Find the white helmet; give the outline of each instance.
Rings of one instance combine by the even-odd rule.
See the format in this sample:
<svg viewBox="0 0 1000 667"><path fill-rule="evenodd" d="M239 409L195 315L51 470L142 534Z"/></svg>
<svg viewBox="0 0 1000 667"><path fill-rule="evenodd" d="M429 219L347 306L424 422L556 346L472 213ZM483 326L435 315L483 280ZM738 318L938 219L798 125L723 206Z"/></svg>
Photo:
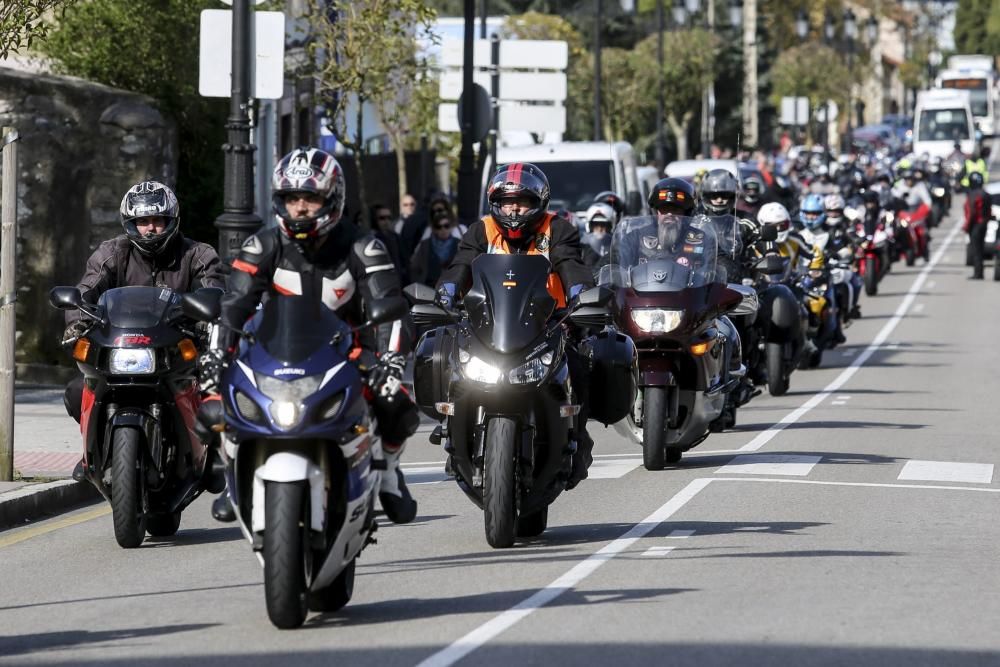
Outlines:
<svg viewBox="0 0 1000 667"><path fill-rule="evenodd" d="M760 226L772 225L777 227L777 243L784 243L788 237L791 224L790 216L786 208L781 203L773 202L763 205L758 213L757 220Z"/></svg>
<svg viewBox="0 0 1000 667"><path fill-rule="evenodd" d="M824 200L824 207L826 214L825 224L829 227L835 227L842 223L844 219L844 211L846 207L844 196L834 193L826 196Z"/></svg>
<svg viewBox="0 0 1000 667"><path fill-rule="evenodd" d="M594 222L601 222L610 229L613 225L616 218L615 212L612 206L606 203L593 203L587 210L585 214L585 219L588 227L588 231L592 231L592 226Z"/></svg>

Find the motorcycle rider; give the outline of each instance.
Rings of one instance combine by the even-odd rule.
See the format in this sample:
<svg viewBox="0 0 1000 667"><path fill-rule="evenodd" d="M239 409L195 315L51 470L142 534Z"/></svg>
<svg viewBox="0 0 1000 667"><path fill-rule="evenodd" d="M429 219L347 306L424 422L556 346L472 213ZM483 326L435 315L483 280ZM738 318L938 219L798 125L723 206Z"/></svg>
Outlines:
<svg viewBox="0 0 1000 667"><path fill-rule="evenodd" d="M978 280L983 279L984 247L988 221L991 215L991 207L989 199L983 189L983 175L977 171L968 174L968 188L964 211L966 216L963 225L963 231L969 235L969 242L972 248L973 270L972 279Z"/></svg>
<svg viewBox="0 0 1000 667"><path fill-rule="evenodd" d="M228 293L222 300L221 329L223 339L215 357L230 357L235 351L234 329L242 329L265 295L270 299L303 298L320 300L347 324L363 324L369 300L401 295L400 280L384 244L371 233L364 233L342 218L345 199L345 181L342 169L334 156L317 148L301 147L284 156L274 170L272 204L278 225L260 231L246 240L232 266ZM350 359L367 378L370 390L365 393L377 421L386 467L382 475L378 498L389 519L396 523L408 523L416 516L417 506L407 487L399 463L407 438L414 433L420 420L415 406L399 385L405 366L400 322L357 333ZM235 514L226 496L213 509L213 515L220 521L234 521Z"/></svg>
<svg viewBox="0 0 1000 667"><path fill-rule="evenodd" d="M720 278L722 282L739 282L742 277L742 271L737 260L742 249L744 234L753 231L744 229L736 218L735 213L738 185L736 179L730 171L721 168L709 171L702 181L700 189L700 206L704 214L710 218L715 226L720 245L719 260L719 267L725 270L725 275Z"/></svg>
<svg viewBox="0 0 1000 667"><path fill-rule="evenodd" d="M846 200L839 194L831 194L824 198L823 204L826 218L825 223L830 235L826 248L829 255L845 266L849 276L847 284L850 308L847 319L855 319L861 316L857 298L862 288L862 282L860 276L849 268L856 251L854 241L849 233L847 220L845 216Z"/></svg>
<svg viewBox="0 0 1000 667"><path fill-rule="evenodd" d="M904 201L908 209L913 209L919 206L924 203L929 209L932 205L932 200L929 192L925 184L917 179L914 169L910 167L906 167L900 171L900 181L896 183L892 190L893 196Z"/></svg>
<svg viewBox="0 0 1000 667"><path fill-rule="evenodd" d="M620 222L625 210L624 202L617 194L609 190L599 193L594 200L594 204L609 204L615 213L612 226L616 225Z"/></svg>
<svg viewBox="0 0 1000 667"><path fill-rule="evenodd" d="M964 163L963 176L961 180L961 184L963 188L968 189L972 183L970 178L973 173L980 173L983 183L988 182L988 171L987 162L990 152L989 146L981 146L979 154L975 159L971 156L965 159Z"/></svg>
<svg viewBox="0 0 1000 667"><path fill-rule="evenodd" d="M589 232L581 238L582 257L585 263L596 273L601 265L605 264L611 247L611 232L617 214L609 203L595 203L590 206L585 215Z"/></svg>
<svg viewBox="0 0 1000 667"><path fill-rule="evenodd" d="M830 235L824 228L826 217L824 198L817 194L809 194L802 202L799 213L799 219L803 227L801 234L803 240L812 247L813 258L807 264L802 266L802 270L824 270L828 268L827 255L833 250L828 246ZM826 298L834 315L825 325L828 332L832 334L834 341L839 344L846 341L841 326L841 319L835 315L838 311L838 304L832 276L827 282Z"/></svg>
<svg viewBox="0 0 1000 667"><path fill-rule="evenodd" d="M750 175L743 181L742 196L736 201L736 211L739 216L752 220L756 220L759 212L763 205L763 195L765 188L764 183L755 175Z"/></svg>
<svg viewBox="0 0 1000 667"><path fill-rule="evenodd" d="M580 237L576 226L560 218L547 210L550 199L550 189L547 177L539 167L530 163L513 163L500 166L491 179L487 191L490 214L470 225L449 268L444 271L438 283L437 303L450 311L471 283L471 263L480 254L539 254L548 258L553 268L548 281L548 290L555 300L558 308L564 308L584 290L594 284L591 272L581 259ZM586 430L587 419L590 412L588 384L585 379L582 361L572 341L567 341L566 354L572 384L579 396L581 408L577 418L577 450L572 460L572 470L566 489L571 489L588 476L588 469L592 462L593 441Z"/></svg>
<svg viewBox="0 0 1000 667"><path fill-rule="evenodd" d="M121 201L119 215L124 234L101 243L88 259L85 271L77 286L85 303L95 304L104 292L113 288L129 286L152 286L168 288L176 292L189 292L201 287L225 288L218 255L210 245L189 239L180 233L179 204L175 194L168 186L156 181L143 181L131 187ZM67 326L62 338L63 347L71 346L90 329L93 323L83 319L77 310L68 310L65 317ZM64 396L64 404L69 415L80 423L83 392L83 375L68 382ZM79 481L84 478L84 462L82 458L74 467L73 478Z"/></svg>

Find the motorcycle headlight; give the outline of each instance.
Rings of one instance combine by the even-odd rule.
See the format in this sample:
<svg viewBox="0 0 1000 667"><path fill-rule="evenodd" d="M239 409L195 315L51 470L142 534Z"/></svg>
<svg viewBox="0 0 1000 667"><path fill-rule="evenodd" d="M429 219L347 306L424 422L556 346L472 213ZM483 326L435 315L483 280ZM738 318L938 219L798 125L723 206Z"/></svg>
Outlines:
<svg viewBox="0 0 1000 667"><path fill-rule="evenodd" d="M110 351L108 367L111 374L150 374L155 372L155 357L154 350L149 348L115 348Z"/></svg>
<svg viewBox="0 0 1000 667"><path fill-rule="evenodd" d="M511 384L525 384L539 382L545 375L553 358L552 352L547 352L542 355L531 360L511 370L508 376Z"/></svg>
<svg viewBox="0 0 1000 667"><path fill-rule="evenodd" d="M932 196L935 197L940 198L945 196L945 188L940 186L932 188Z"/></svg>
<svg viewBox="0 0 1000 667"><path fill-rule="evenodd" d="M272 401L270 408L271 415L277 425L283 428L289 428L295 425L299 420L300 412L298 404L288 401Z"/></svg>
<svg viewBox="0 0 1000 667"><path fill-rule="evenodd" d="M666 333L674 330L679 326L683 315L683 311L677 310L670 310L654 308L643 308L631 310L631 317L633 321L640 330L649 333Z"/></svg>
<svg viewBox="0 0 1000 667"><path fill-rule="evenodd" d="M289 428L298 423L302 415L302 402L317 390L322 380L322 376L318 375L303 377L293 380L284 380L255 372L258 389L272 401L269 410L272 418L277 425L283 428Z"/></svg>
<svg viewBox="0 0 1000 667"><path fill-rule="evenodd" d="M470 355L468 361L464 367L464 374L468 379L486 384L495 384L499 382L503 374L502 370L488 363L474 355Z"/></svg>

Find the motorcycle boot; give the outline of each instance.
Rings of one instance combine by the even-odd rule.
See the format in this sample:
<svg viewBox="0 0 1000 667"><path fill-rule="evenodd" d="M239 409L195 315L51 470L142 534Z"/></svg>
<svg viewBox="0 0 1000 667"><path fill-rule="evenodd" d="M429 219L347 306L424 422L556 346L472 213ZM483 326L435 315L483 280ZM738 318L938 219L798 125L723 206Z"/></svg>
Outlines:
<svg viewBox="0 0 1000 667"><path fill-rule="evenodd" d="M588 471L593 462L593 458L592 451L595 444L584 426L578 429L579 434L577 438L577 448L572 459L572 470L566 484L566 489L570 490L574 488L582 481L590 476Z"/></svg>
<svg viewBox="0 0 1000 667"><path fill-rule="evenodd" d="M229 499L228 492L224 491L212 502L212 515L215 520L225 523L230 523L236 521L236 514L232 504Z"/></svg>
<svg viewBox="0 0 1000 667"><path fill-rule="evenodd" d="M386 466L382 473L379 494L380 503L387 516L393 523L400 524L410 523L417 515L417 503L410 493L403 474L399 467L400 458L406 444L382 443L383 453Z"/></svg>

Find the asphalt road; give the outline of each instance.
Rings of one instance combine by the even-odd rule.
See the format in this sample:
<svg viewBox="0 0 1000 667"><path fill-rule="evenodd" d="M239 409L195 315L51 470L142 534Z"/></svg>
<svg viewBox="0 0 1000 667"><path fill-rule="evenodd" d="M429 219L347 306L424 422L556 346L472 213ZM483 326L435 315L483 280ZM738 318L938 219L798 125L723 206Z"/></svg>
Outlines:
<svg viewBox="0 0 1000 667"><path fill-rule="evenodd" d="M741 411L735 431L714 435L686 456L679 468L651 474L641 468L641 452L610 429L593 428L599 457L590 479L555 502L546 534L508 550L492 550L484 539L482 515L441 472L443 453L419 435L406 453L408 474L420 504L420 517L410 526L384 525L359 563L354 600L337 614L313 615L299 631L277 631L266 618L261 569L237 529L212 522L207 497L188 508L179 534L126 552L115 545L108 508L97 506L24 529L0 533L0 664L303 665L574 665L1000 665L1000 577L995 564L1000 545L1000 455L996 446L1000 313L1000 283L968 281L962 237L950 224L935 231L933 266L895 267L876 297L862 300L863 319L848 330L848 344L827 354L820 370L795 372L790 393L781 399L762 395Z"/></svg>

